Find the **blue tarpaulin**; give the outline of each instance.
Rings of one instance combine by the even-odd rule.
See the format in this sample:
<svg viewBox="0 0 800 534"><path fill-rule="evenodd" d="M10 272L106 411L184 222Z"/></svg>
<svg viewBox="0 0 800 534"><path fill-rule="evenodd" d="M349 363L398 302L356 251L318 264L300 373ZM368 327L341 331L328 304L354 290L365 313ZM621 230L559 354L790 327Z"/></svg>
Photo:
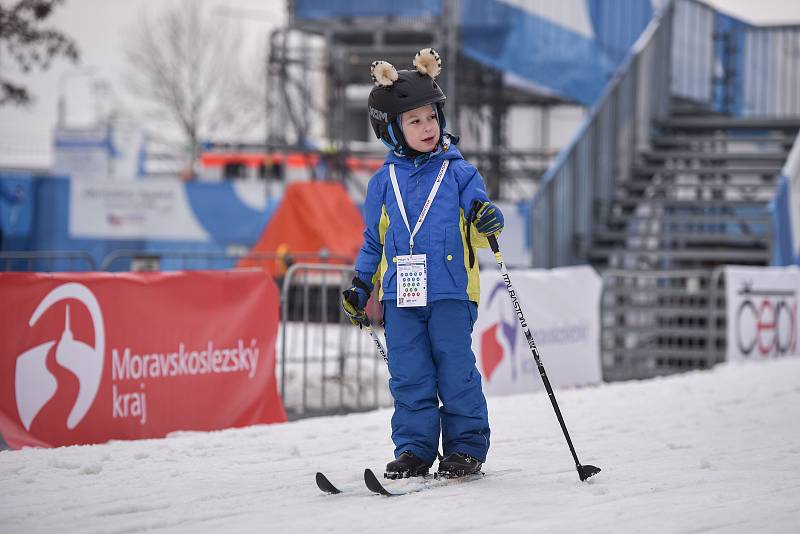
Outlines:
<svg viewBox="0 0 800 534"><path fill-rule="evenodd" d="M462 0L461 5L461 51L472 59L524 80L545 91L587 106L592 105L600 95L607 82L654 14L653 0ZM385 1L347 0L332 1L320 0L298 0L294 5L293 17L298 20L350 19L360 17L391 17L402 18L435 17L443 11L441 2L406 1L401 3Z"/></svg>

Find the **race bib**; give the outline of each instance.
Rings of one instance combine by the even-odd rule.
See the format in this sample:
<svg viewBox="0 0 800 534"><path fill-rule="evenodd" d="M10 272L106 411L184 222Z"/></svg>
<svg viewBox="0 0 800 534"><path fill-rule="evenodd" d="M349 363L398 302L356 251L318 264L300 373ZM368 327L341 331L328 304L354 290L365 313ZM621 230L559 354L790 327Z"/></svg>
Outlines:
<svg viewBox="0 0 800 534"><path fill-rule="evenodd" d="M397 262L397 273L396 277L397 287L397 307L418 307L427 305L427 277L426 254L416 254L414 255L408 255L396 256Z"/></svg>

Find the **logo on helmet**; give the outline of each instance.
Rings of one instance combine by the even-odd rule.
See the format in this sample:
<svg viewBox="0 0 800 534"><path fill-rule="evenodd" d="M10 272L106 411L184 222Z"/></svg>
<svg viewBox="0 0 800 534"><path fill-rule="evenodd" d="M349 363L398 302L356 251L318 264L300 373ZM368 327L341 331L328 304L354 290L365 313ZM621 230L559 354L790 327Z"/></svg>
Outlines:
<svg viewBox="0 0 800 534"><path fill-rule="evenodd" d="M376 120L379 120L384 122L388 122L388 113L380 111L370 106L369 109L369 115Z"/></svg>

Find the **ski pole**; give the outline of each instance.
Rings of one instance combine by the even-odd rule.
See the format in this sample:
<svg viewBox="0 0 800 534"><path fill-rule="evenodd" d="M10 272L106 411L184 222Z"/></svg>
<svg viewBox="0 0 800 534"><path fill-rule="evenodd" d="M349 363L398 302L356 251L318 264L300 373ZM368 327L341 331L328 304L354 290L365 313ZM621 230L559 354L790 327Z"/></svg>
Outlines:
<svg viewBox="0 0 800 534"><path fill-rule="evenodd" d="M365 315L365 322L363 323L375 344L380 355L388 367L388 358L385 350L375 331L374 331L368 318Z"/></svg>
<svg viewBox="0 0 800 534"><path fill-rule="evenodd" d="M370 321L365 312L364 313L363 321L359 321L359 327L365 326L374 343L377 349L379 354L387 365L387 367L389 363L387 354L381 342L376 333L373 329ZM347 292L344 292L343 295L344 296ZM344 307L342 304L342 308L344 311ZM346 314L348 312L345 310Z"/></svg>
<svg viewBox="0 0 800 534"><path fill-rule="evenodd" d="M517 294L514 290L495 235L491 235L487 237L511 299L515 314L519 320L538 368L541 377L574 460L581 482L601 471L598 467L590 465L581 465L578 458L568 432L552 388L537 350L533 337L525 319Z"/></svg>

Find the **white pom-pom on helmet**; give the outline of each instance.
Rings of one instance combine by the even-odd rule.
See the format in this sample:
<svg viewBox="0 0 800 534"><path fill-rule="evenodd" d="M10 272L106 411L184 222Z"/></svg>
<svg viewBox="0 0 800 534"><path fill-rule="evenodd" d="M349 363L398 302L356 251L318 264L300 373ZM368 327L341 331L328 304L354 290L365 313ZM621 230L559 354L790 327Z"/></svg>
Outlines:
<svg viewBox="0 0 800 534"><path fill-rule="evenodd" d="M398 78L398 73L394 66L385 61L374 61L371 66L371 73L372 79L376 86L383 87L390 87Z"/></svg>
<svg viewBox="0 0 800 534"><path fill-rule="evenodd" d="M441 71L441 56L432 48L426 48L419 51L416 55L413 62L415 69L422 74L426 74L435 79Z"/></svg>
<svg viewBox="0 0 800 534"><path fill-rule="evenodd" d="M440 132L444 134L445 122L443 106L446 96L434 79L441 71L441 57L432 47L418 51L413 61L415 70L397 70L387 61L374 61L371 66L371 75L375 85L369 95L368 106L370 121L376 136L392 149L402 154L414 156L420 154L408 146L397 121L398 114L432 103L436 106L439 120Z"/></svg>

